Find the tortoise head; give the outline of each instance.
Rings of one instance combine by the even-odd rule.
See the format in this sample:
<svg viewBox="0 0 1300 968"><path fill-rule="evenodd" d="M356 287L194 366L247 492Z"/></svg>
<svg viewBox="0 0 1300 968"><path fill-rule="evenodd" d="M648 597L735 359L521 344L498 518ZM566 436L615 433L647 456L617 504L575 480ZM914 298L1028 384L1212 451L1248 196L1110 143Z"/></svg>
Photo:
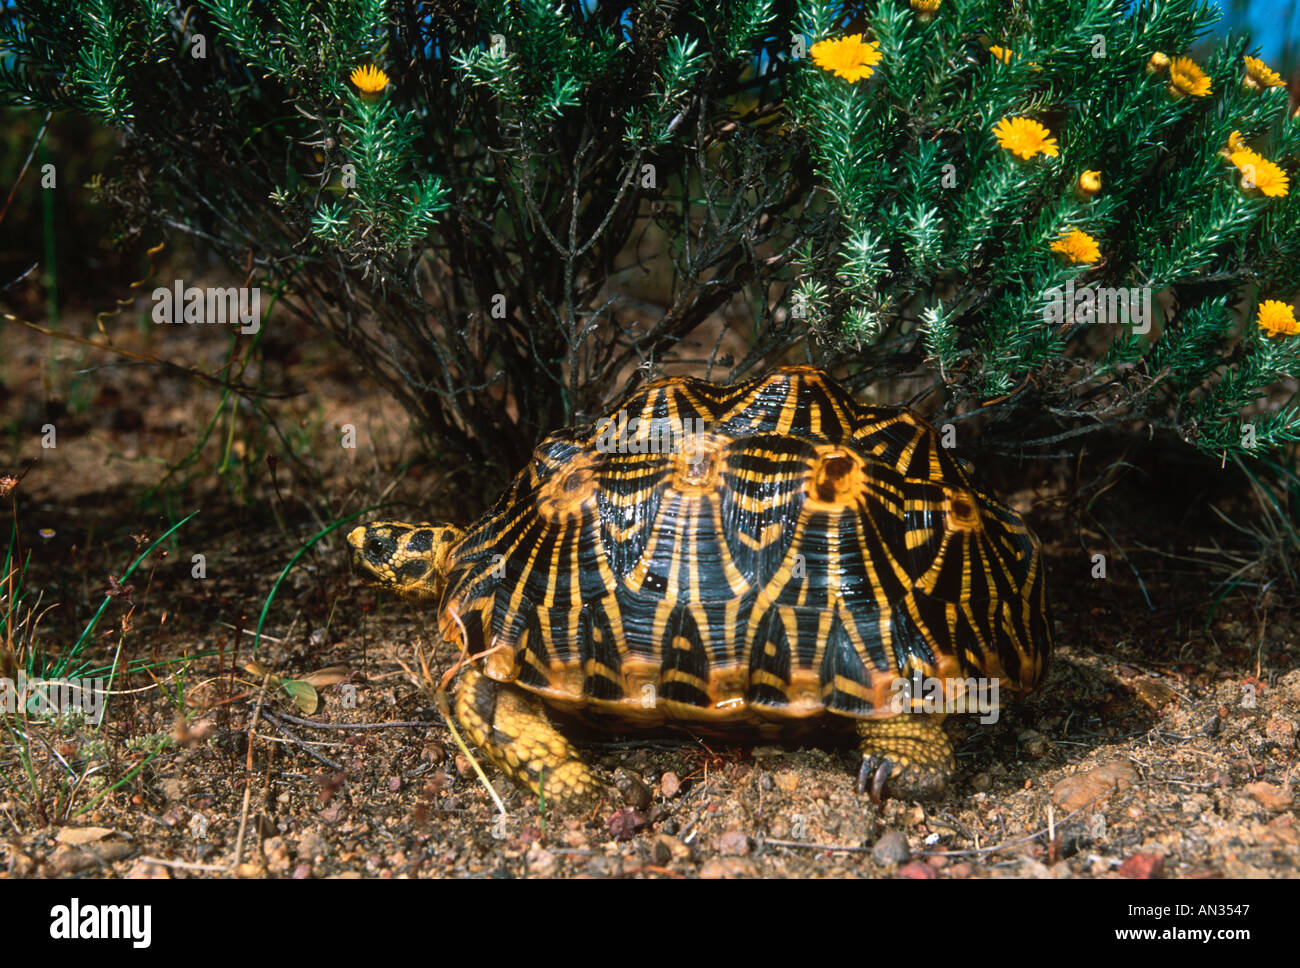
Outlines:
<svg viewBox="0 0 1300 968"><path fill-rule="evenodd" d="M354 528L347 536L355 560L369 579L405 598L418 601L436 600L441 596L453 548L464 535L461 530L449 525L381 521Z"/></svg>

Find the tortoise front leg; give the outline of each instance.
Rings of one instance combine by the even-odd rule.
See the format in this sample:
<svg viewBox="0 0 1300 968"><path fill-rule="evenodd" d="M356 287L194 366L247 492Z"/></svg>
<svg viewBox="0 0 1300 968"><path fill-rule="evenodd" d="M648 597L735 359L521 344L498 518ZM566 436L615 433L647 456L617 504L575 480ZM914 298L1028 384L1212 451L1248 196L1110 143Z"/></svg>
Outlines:
<svg viewBox="0 0 1300 968"><path fill-rule="evenodd" d="M469 735L470 741L481 749L488 759L518 783L540 796L544 784L546 805L573 811L586 809L598 800L602 788L572 743L555 728L538 698L516 687L495 681L469 666L462 675L455 694L454 707L456 718Z"/></svg>
<svg viewBox="0 0 1300 968"><path fill-rule="evenodd" d="M872 800L878 807L886 796L911 800L931 800L939 797L956 766L952 746L941 724L944 716L940 714L904 713L889 719L860 721L857 726L863 758L858 778L858 793L863 793L869 786Z"/></svg>

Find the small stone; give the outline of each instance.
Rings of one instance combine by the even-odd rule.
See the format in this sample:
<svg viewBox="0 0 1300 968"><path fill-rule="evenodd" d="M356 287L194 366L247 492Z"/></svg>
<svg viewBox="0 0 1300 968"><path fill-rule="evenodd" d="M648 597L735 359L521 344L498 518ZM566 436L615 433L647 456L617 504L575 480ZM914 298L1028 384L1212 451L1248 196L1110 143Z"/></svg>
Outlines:
<svg viewBox="0 0 1300 968"><path fill-rule="evenodd" d="M309 879L312 875L313 869L311 864L304 863L300 863L292 870L291 878L297 880Z"/></svg>
<svg viewBox="0 0 1300 968"><path fill-rule="evenodd" d="M988 773L982 772L972 777L971 782L972 788L979 792L986 792L991 789L992 783L992 779Z"/></svg>
<svg viewBox="0 0 1300 968"><path fill-rule="evenodd" d="M609 818L607 822L607 827L611 837L616 841L623 842L631 839L636 831L645 826L646 820L645 815L639 811L632 808L625 807L615 811Z"/></svg>
<svg viewBox="0 0 1300 968"><path fill-rule="evenodd" d="M88 848L92 855L102 863L109 863L124 859L134 853L136 849L134 845L126 841L115 839L100 844L96 844Z"/></svg>
<svg viewBox="0 0 1300 968"><path fill-rule="evenodd" d="M461 753L457 753L455 760L455 766L458 773L461 777L469 777L473 772L473 768L469 760Z"/></svg>
<svg viewBox="0 0 1300 968"><path fill-rule="evenodd" d="M72 845L82 845L103 839L113 833L112 828L98 827L65 827L60 829L55 838L58 843Z"/></svg>
<svg viewBox="0 0 1300 968"><path fill-rule="evenodd" d="M125 879L171 879L171 874L166 866L159 864L138 860L132 866L124 875Z"/></svg>
<svg viewBox="0 0 1300 968"><path fill-rule="evenodd" d="M799 777L793 770L783 770L775 774L774 778L776 786L780 791L787 794L791 794L795 792L799 785Z"/></svg>
<svg viewBox="0 0 1300 968"><path fill-rule="evenodd" d="M732 829L723 833L718 839L717 849L719 853L725 856L747 856L750 850L749 839L743 831L736 829Z"/></svg>
<svg viewBox="0 0 1300 968"><path fill-rule="evenodd" d="M396 793L402 789L402 780L400 776L391 776L387 783L389 792Z"/></svg>
<svg viewBox="0 0 1300 968"><path fill-rule="evenodd" d="M1152 709L1157 710L1178 698L1177 694L1173 688L1163 681L1151 678L1144 678L1136 681L1133 685L1134 690L1139 699Z"/></svg>
<svg viewBox="0 0 1300 968"><path fill-rule="evenodd" d="M279 836L266 838L262 842L262 851L266 861L267 870L274 874L284 874L289 871L291 862L288 850L283 838Z"/></svg>
<svg viewBox="0 0 1300 968"><path fill-rule="evenodd" d="M746 857L722 857L709 860L700 869L700 877L705 879L734 878L752 877L757 876L757 869L752 860Z"/></svg>
<svg viewBox="0 0 1300 968"><path fill-rule="evenodd" d="M622 876L622 865L621 858L602 855L597 855L587 859L584 871L579 876L587 878L608 878Z"/></svg>
<svg viewBox="0 0 1300 968"><path fill-rule="evenodd" d="M883 866L892 866L904 863L910 856L910 848L905 834L897 830L889 830L884 833L872 847L872 856L874 861Z"/></svg>
<svg viewBox="0 0 1300 968"><path fill-rule="evenodd" d="M1288 791L1273 784L1262 782L1256 782L1245 785L1245 792L1267 809L1277 811L1285 810L1291 807L1294 801L1293 797Z"/></svg>
<svg viewBox="0 0 1300 968"><path fill-rule="evenodd" d="M898 874L902 877L912 879L936 879L938 876L937 869L926 863L919 861L912 861L899 869Z"/></svg>
<svg viewBox="0 0 1300 968"><path fill-rule="evenodd" d="M1153 879L1163 877L1164 859L1160 854L1138 852L1128 858L1119 866L1118 873L1123 877L1139 879Z"/></svg>
<svg viewBox="0 0 1300 968"><path fill-rule="evenodd" d="M535 877L553 877L560 866L556 855L550 851L538 845L532 845L525 856L525 865L529 875Z"/></svg>
<svg viewBox="0 0 1300 968"><path fill-rule="evenodd" d="M1297 829L1296 819L1293 813L1287 812L1273 818L1259 832L1259 841L1261 845L1268 844L1293 848L1300 845L1300 829Z"/></svg>
<svg viewBox="0 0 1300 968"><path fill-rule="evenodd" d="M1278 686L1284 693L1288 695L1293 702L1300 703L1300 668L1289 672L1278 680Z"/></svg>
<svg viewBox="0 0 1300 968"><path fill-rule="evenodd" d="M655 836L651 845L651 857L658 866L664 866L673 861L683 861L689 859L690 853L689 847L676 837L661 833Z"/></svg>
<svg viewBox="0 0 1300 968"><path fill-rule="evenodd" d="M648 809L653 799L653 794L640 777L630 771L620 767L615 770L614 779L615 786L619 791L626 805L639 811L644 811Z"/></svg>
<svg viewBox="0 0 1300 968"><path fill-rule="evenodd" d="M320 860L326 857L328 852L328 844L317 829L309 829L301 834L298 838L297 854L305 860Z"/></svg>
<svg viewBox="0 0 1300 968"><path fill-rule="evenodd" d="M1126 790L1137 780L1137 773L1127 761L1115 760L1089 771L1066 777L1055 785L1052 792L1053 803L1068 813L1081 808L1090 802L1106 795L1115 790Z"/></svg>
<svg viewBox="0 0 1300 968"><path fill-rule="evenodd" d="M1032 857L1023 857L1018 873L1021 878L1030 879L1050 879L1054 877L1052 869L1042 862Z"/></svg>
<svg viewBox="0 0 1300 968"><path fill-rule="evenodd" d="M75 874L97 867L99 862L90 852L61 845L50 857L49 866L52 873L56 875L63 876Z"/></svg>
<svg viewBox="0 0 1300 968"><path fill-rule="evenodd" d="M34 872L36 865L34 860L25 854L15 852L10 855L8 865L8 872L13 875L19 877L28 877Z"/></svg>
<svg viewBox="0 0 1300 968"><path fill-rule="evenodd" d="M668 771L663 773L660 779L660 791L662 796L666 798L671 798L676 796L680 790L681 786L681 780L675 772Z"/></svg>
<svg viewBox="0 0 1300 968"><path fill-rule="evenodd" d="M1047 747L1047 739L1041 732L1031 729L1025 729L1019 733L1018 740L1022 750L1031 757L1038 758L1045 754Z"/></svg>
<svg viewBox="0 0 1300 968"><path fill-rule="evenodd" d="M561 838L564 846L571 848L585 848L591 843L591 838L588 834L580 825L578 821L572 819L566 822Z"/></svg>
<svg viewBox="0 0 1300 968"><path fill-rule="evenodd" d="M951 866L947 869L949 877L962 879L970 877L973 872L972 865L966 862L961 862Z"/></svg>
<svg viewBox="0 0 1300 968"><path fill-rule="evenodd" d="M1284 748L1289 748L1295 745L1297 734L1297 726L1294 721L1278 715L1274 715L1266 722L1264 731L1266 738Z"/></svg>

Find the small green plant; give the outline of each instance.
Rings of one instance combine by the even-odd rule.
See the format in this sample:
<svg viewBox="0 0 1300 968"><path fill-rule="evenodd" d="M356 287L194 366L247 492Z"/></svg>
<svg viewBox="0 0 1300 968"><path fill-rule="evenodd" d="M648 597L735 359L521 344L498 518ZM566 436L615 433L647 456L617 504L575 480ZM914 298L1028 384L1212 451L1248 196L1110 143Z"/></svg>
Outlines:
<svg viewBox="0 0 1300 968"><path fill-rule="evenodd" d="M5 697L0 713L7 744L0 744L0 751L16 760L18 769L0 768L0 781L41 823L60 823L93 809L106 795L130 782L165 749L169 741L166 733L144 738L143 751L128 770L110 784L103 776L113 764L99 741L114 683L127 665L121 656L126 632L119 633L117 648L108 667L93 667L86 655L101 617L138 566L194 514L172 525L127 567L71 647L53 655L39 643L38 628L43 612L40 593L33 596L26 581L30 552L19 563L17 498L14 499L10 542L0 575L0 637L4 641L0 661L0 694ZM152 675L154 666L180 665L168 678L173 684L170 699L180 714L185 714L184 681L189 656L170 664L138 660L129 666ZM55 702L54 689L64 696L84 698L93 692L96 709L93 729L88 729L89 706L84 702ZM7 495L16 490L18 479L2 478ZM153 676L161 694L168 695L166 681Z"/></svg>

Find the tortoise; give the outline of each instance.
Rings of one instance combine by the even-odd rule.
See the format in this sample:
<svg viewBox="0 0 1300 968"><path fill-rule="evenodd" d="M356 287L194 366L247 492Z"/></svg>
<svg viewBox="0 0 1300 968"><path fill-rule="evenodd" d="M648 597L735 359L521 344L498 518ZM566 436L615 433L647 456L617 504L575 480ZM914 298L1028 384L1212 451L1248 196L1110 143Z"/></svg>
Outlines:
<svg viewBox="0 0 1300 968"><path fill-rule="evenodd" d="M828 375L809 367L782 367L750 382L724 386L686 377L650 382L600 421L548 435L491 509L466 530L444 524L379 521L352 530L346 539L366 576L408 598L437 603L439 636L469 657L454 697L455 716L488 759L516 781L561 808L589 805L604 789L550 713L621 731L679 725L704 734L774 738L855 733L862 756L857 792L881 798L932 799L941 796L955 766L942 719L982 678L1020 695L1042 680L1053 646L1040 545L1020 515L976 483L966 462L948 453L935 428L909 409L860 405ZM947 704L931 702L904 687L920 678L950 685Z"/></svg>

